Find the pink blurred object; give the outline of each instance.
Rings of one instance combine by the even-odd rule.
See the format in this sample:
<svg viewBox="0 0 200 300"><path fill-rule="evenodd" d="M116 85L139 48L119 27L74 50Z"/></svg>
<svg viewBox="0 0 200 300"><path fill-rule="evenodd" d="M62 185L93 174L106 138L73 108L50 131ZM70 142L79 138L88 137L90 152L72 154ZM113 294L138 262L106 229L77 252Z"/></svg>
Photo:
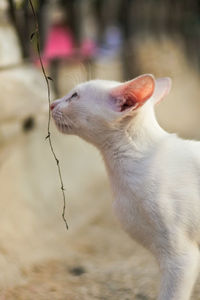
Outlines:
<svg viewBox="0 0 200 300"><path fill-rule="evenodd" d="M73 55L74 51L74 43L72 35L70 31L62 25L54 25L50 28L45 45L44 50L43 56L45 60L49 60L69 57L69 56Z"/></svg>
<svg viewBox="0 0 200 300"><path fill-rule="evenodd" d="M92 40L88 39L84 40L81 46L81 55L84 57L90 57L94 56L94 55L96 52L96 45Z"/></svg>

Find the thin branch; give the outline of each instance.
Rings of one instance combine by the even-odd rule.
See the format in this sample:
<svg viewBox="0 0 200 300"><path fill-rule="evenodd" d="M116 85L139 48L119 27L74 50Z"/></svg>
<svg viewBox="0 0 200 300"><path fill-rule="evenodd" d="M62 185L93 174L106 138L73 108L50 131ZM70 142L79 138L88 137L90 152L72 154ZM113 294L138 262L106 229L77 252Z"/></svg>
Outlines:
<svg viewBox="0 0 200 300"><path fill-rule="evenodd" d="M63 206L62 217L65 223L67 230L68 228L68 224L65 216L66 204L66 197L65 192L62 175L61 170L60 163L56 155L52 142L50 129L51 117L50 109L51 97L50 87L49 80L53 80L46 73L42 60L41 54L40 43L39 38L40 40L39 30L38 19L33 5L32 0L29 0L29 1L34 18L35 22L35 30L36 31L31 34L31 39L36 36L36 43L38 55L43 75L46 82L47 89L47 93L49 109L48 117L47 134L46 139L48 139L51 151L54 158L55 159L58 171L59 178L61 186L61 190L63 199Z"/></svg>

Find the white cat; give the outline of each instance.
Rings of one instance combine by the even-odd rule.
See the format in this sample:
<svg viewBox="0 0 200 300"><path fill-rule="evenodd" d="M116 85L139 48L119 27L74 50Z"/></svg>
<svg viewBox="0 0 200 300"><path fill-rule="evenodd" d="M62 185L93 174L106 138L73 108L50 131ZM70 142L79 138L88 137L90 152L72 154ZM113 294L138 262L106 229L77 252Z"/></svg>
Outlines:
<svg viewBox="0 0 200 300"><path fill-rule="evenodd" d="M155 80L152 75L146 74L124 83L109 81L95 80L80 84L73 91L63 98L52 103L52 115L59 130L66 134L75 134L96 146L101 152L105 161L115 198L114 209L125 230L136 240L152 252L159 264L162 276L158 300L189 300L193 286L198 274L199 262L200 227L200 142L182 140L175 135L165 132L157 123L154 113L154 104L158 103L170 91L171 81L168 77Z"/></svg>

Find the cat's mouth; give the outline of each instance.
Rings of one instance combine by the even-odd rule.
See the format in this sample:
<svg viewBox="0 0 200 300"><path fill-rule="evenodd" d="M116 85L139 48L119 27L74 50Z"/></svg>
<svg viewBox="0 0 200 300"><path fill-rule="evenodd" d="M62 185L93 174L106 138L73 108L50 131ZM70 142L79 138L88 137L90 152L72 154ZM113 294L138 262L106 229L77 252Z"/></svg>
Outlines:
<svg viewBox="0 0 200 300"><path fill-rule="evenodd" d="M60 132L64 133L68 133L71 129L72 131L72 122L71 122L65 118L63 116L62 112L58 111L53 111L52 116L55 122L56 126Z"/></svg>
<svg viewBox="0 0 200 300"><path fill-rule="evenodd" d="M60 132L65 133L70 132L68 131L72 130L72 125L70 123L66 123L65 120L59 119L54 118L54 119L56 126Z"/></svg>

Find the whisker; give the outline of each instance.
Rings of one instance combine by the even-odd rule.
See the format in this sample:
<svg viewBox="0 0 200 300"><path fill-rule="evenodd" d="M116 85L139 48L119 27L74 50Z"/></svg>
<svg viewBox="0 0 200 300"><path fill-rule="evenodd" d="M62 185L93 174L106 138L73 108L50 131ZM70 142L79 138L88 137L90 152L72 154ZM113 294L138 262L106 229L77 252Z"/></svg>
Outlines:
<svg viewBox="0 0 200 300"><path fill-rule="evenodd" d="M68 123L67 124L64 122L64 124L66 124L67 125L70 123L72 126L75 126L74 120L73 122L68 116L65 116L64 120L65 121L65 119Z"/></svg>
<svg viewBox="0 0 200 300"><path fill-rule="evenodd" d="M86 81L87 80L88 72L88 71L84 63L80 62L81 73L82 77L82 81Z"/></svg>

